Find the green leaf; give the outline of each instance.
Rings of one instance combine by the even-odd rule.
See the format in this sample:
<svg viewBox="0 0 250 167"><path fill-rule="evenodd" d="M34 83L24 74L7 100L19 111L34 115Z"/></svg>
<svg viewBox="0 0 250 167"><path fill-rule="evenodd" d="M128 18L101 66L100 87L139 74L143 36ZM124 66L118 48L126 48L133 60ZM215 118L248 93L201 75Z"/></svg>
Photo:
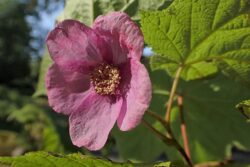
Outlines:
<svg viewBox="0 0 250 167"><path fill-rule="evenodd" d="M239 143L247 149L250 150L250 144L249 142L250 134L245 132L250 131L250 127L239 113L235 111L234 104L247 98L249 98L249 89L240 85L240 84L232 81L221 74L210 80L198 80L186 82L182 82L177 92L183 96L184 102L183 106L185 119L191 152L192 158L194 162L198 162L213 161L225 159L227 146L231 145L235 142ZM180 125L180 120L178 108L174 108L172 111L173 115L172 116L174 131L181 142ZM170 151L169 156L171 157L172 153ZM173 157L171 158L175 159L177 158Z"/></svg>
<svg viewBox="0 0 250 167"><path fill-rule="evenodd" d="M236 70L239 74L249 78L250 48L250 18L249 14L250 10L250 2L247 0L215 0L211 1L203 0L176 0L165 10L152 12L152 11L140 13L142 18L141 22L145 40L153 49L158 55L156 58L152 57L151 64L154 69L165 69L172 77L179 66L183 66L181 77L186 80L191 80L205 77L215 73L218 71L218 65L221 63L226 63L231 69ZM234 65L238 63L238 67ZM164 60L162 62L158 60Z"/></svg>
<svg viewBox="0 0 250 167"><path fill-rule="evenodd" d="M121 163L113 162L109 160L97 157L94 157L80 154L80 153L65 155L49 152L44 152L38 151L40 152L32 152L28 153L23 156L15 157L0 157L0 166L4 165L10 167L8 166L15 167L35 167L39 166L48 167L63 167L61 166L70 167L132 167L136 166L149 167L171 167L178 167L184 167L183 163L177 162L172 162L174 163L166 162L159 163L153 164L134 164L129 162L127 163Z"/></svg>
<svg viewBox="0 0 250 167"><path fill-rule="evenodd" d="M110 161L104 159L88 156L83 155L79 153L80 154L72 154L66 155L56 154L48 152L35 152L31 153L28 153L23 156L17 157L0 157L0 163L10 166L17 167L35 167L39 166L48 167L63 167L61 166L70 167L93 167L97 166L106 167L132 167L132 165L128 164L122 164L114 163Z"/></svg>
<svg viewBox="0 0 250 167"><path fill-rule="evenodd" d="M236 107L243 115L247 117L247 119L250 119L250 100L247 100L240 102Z"/></svg>

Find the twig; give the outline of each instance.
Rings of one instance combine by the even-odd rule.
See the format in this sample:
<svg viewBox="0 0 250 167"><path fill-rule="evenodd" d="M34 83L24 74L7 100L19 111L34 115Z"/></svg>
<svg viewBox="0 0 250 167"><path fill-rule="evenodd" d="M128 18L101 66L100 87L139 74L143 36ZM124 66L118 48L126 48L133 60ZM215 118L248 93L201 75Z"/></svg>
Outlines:
<svg viewBox="0 0 250 167"><path fill-rule="evenodd" d="M183 140L184 148L185 151L190 160L191 160L191 155L189 146L188 137L187 133L185 120L184 116L183 101L183 96L179 95L178 94L177 101L180 113L181 127L181 132Z"/></svg>

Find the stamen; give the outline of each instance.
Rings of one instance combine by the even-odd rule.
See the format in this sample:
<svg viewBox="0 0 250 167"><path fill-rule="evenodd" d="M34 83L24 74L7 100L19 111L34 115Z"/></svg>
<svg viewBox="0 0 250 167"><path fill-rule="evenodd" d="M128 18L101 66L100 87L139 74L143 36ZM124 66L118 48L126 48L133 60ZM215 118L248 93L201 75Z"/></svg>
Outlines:
<svg viewBox="0 0 250 167"><path fill-rule="evenodd" d="M105 64L101 64L94 69L91 74L91 82L93 85L96 92L97 93L101 95L110 95L115 94L115 92L117 88L119 85L121 79L119 70L118 68L111 65Z"/></svg>

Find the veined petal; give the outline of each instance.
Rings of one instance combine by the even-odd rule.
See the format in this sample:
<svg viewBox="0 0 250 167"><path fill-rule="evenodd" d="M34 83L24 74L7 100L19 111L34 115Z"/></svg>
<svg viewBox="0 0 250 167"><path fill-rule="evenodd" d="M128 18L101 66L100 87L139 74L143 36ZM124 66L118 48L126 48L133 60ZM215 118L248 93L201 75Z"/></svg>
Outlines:
<svg viewBox="0 0 250 167"><path fill-rule="evenodd" d="M48 99L50 105L56 112L61 113L68 115L73 112L76 111L81 104L83 102L86 95L90 86L90 76L76 71L72 72L72 71L63 70L62 68L58 68L58 64L53 64L49 69L47 74L46 77L46 84Z"/></svg>
<svg viewBox="0 0 250 167"><path fill-rule="evenodd" d="M106 51L105 47L102 43L103 40L98 38L96 34L92 29L81 23L77 21L73 20L66 20L56 25L55 29L50 32L47 37L46 41L49 52L54 62L60 66L68 66L69 64L73 64L77 63L78 65L82 65L82 68L88 69L88 67L96 64L103 61L103 57L105 57Z"/></svg>
<svg viewBox="0 0 250 167"><path fill-rule="evenodd" d="M122 102L122 98L118 99L112 99L111 97L99 95L93 92L91 95L90 93L84 102L83 101L82 107L78 111L71 114L69 119L70 129L70 134L73 144L79 147L83 146L90 150L98 150L102 148L106 142L110 131L113 127L118 117L121 108Z"/></svg>
<svg viewBox="0 0 250 167"><path fill-rule="evenodd" d="M149 75L144 65L142 64L138 61L131 59L122 69L123 84L123 88L126 92L125 91L124 99L120 115L117 122L120 129L120 130L125 131L129 130L137 126L140 122L142 118L144 113L147 109L149 106L152 95L151 81L150 80Z"/></svg>
<svg viewBox="0 0 250 167"><path fill-rule="evenodd" d="M132 21L128 15L122 12L110 12L108 15L104 16L99 16L95 21L93 25L93 29L108 43L112 51L113 60L113 64L117 65L125 62L129 58L140 60L142 54L144 42L143 41L143 36L141 31L137 25Z"/></svg>

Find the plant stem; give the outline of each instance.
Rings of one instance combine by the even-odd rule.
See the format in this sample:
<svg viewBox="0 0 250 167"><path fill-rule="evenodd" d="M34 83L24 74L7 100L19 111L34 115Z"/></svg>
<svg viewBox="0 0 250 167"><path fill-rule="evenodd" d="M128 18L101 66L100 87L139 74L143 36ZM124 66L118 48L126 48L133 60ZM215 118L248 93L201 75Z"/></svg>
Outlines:
<svg viewBox="0 0 250 167"><path fill-rule="evenodd" d="M166 123L167 136L174 142L174 145L177 149L182 155L185 159L189 166L193 166L190 158L190 154L188 155L187 153L178 142L174 135L172 131L171 124L171 111L175 95L179 80L181 72L183 68L182 66L178 66L180 67L177 69L175 77L173 83L170 93L170 96L167 105L166 113L165 117Z"/></svg>
<svg viewBox="0 0 250 167"><path fill-rule="evenodd" d="M181 132L183 140L184 145L184 149L186 153L190 160L191 160L190 148L189 147L188 137L187 133L185 120L184 117L183 101L183 96L178 95L177 100L178 105L180 113L181 127Z"/></svg>
<svg viewBox="0 0 250 167"><path fill-rule="evenodd" d="M168 100L166 112L165 119L167 123L167 128L168 128L167 130L170 136L172 136L171 123L170 125L171 114L171 110L175 94L179 80L180 75L182 70L182 66L180 66L177 70L174 81L173 82L173 83L170 94L169 100Z"/></svg>
<svg viewBox="0 0 250 167"><path fill-rule="evenodd" d="M142 123L148 128L155 134L165 143L168 145L173 145L179 152L184 158L188 165L191 167L193 166L191 161L188 155L182 147L175 138L172 132L170 122L171 115L171 111L172 105L177 87L179 79L181 73L182 67L180 66L177 70L175 78L173 82L173 85L171 89L170 96L169 100L167 105L166 114L165 120L161 118L161 117L154 113L149 111L146 113L158 120L165 128L167 132L167 135L165 135L160 132L154 128L154 127L144 120L143 121Z"/></svg>
<svg viewBox="0 0 250 167"><path fill-rule="evenodd" d="M190 159L183 148L174 137L172 140L174 143L174 145L175 147L184 158L187 163L190 167L193 167L193 165Z"/></svg>
<svg viewBox="0 0 250 167"><path fill-rule="evenodd" d="M172 138L170 139L165 135L156 129L149 123L144 119L142 120L142 124L150 130L166 144L169 145L174 145L176 148L184 158L189 165L190 166L192 167L192 164L190 160L189 159L189 158L185 152L185 151L177 141L177 140Z"/></svg>
<svg viewBox="0 0 250 167"><path fill-rule="evenodd" d="M149 129L158 137L162 140L165 144L174 146L184 158L188 165L192 167L193 166L191 161L185 151L182 147L174 137L173 135L169 137L166 135L160 132L156 129L150 124L145 120L142 121L142 122L144 126L145 126ZM145 112L150 116L154 118L160 122L165 128L167 131L167 122L158 115L156 113L149 111Z"/></svg>

